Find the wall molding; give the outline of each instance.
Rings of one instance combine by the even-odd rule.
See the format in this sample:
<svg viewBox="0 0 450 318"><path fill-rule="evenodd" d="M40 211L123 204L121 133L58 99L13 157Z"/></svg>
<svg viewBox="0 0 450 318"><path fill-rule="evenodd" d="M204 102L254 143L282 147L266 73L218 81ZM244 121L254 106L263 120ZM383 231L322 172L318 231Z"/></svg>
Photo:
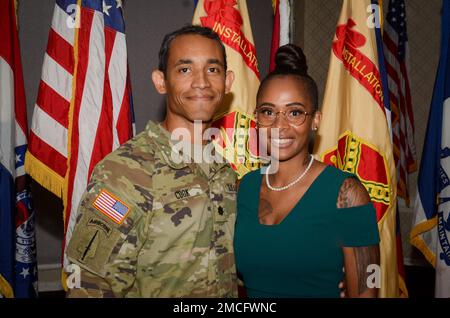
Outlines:
<svg viewBox="0 0 450 318"><path fill-rule="evenodd" d="M60 291L63 290L61 283L61 263L54 263L52 264L46 264L38 265L38 292Z"/></svg>

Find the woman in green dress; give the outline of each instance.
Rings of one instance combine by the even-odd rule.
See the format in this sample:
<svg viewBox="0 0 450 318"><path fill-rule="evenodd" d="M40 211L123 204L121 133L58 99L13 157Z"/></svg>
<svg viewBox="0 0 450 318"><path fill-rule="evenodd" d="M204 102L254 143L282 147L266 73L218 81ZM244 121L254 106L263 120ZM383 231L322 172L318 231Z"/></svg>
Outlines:
<svg viewBox="0 0 450 318"><path fill-rule="evenodd" d="M318 108L318 96L316 83L307 73L306 59L301 49L294 45L289 44L279 48L276 57L276 68L261 83L257 97L256 117L258 129L267 131L267 150L279 164L277 168L269 166L266 171L257 170L246 175L240 183L237 200L238 208L234 244L237 269L249 297L314 297L319 298L340 297L339 282L345 279L347 297L376 297L379 280L379 238L375 211L365 188L355 176L315 160L309 151L309 146L320 123L321 114Z"/></svg>

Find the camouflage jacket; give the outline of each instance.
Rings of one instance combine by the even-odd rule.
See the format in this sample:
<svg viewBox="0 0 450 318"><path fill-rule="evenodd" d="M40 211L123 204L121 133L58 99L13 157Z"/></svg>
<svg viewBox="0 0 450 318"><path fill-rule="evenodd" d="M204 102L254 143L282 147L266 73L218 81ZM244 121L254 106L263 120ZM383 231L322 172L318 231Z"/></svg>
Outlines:
<svg viewBox="0 0 450 318"><path fill-rule="evenodd" d="M237 283L232 242L235 219L236 174L227 163L211 163L208 176L197 163L175 162L171 154L173 146L168 133L159 125L150 121L144 131L109 155L96 166L78 210L77 221L67 252L70 261L81 266L81 289L68 291L71 297L237 297Z"/></svg>

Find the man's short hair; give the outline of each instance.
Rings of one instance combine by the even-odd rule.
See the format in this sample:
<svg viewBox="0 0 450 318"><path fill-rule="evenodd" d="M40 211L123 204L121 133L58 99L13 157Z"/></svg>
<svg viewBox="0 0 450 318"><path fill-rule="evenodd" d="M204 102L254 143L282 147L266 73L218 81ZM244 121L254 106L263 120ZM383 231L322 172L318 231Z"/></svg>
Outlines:
<svg viewBox="0 0 450 318"><path fill-rule="evenodd" d="M166 35L163 40L159 53L159 62L158 69L166 75L169 51L171 42L177 37L183 35L188 35L190 34L199 35L215 41L219 44L222 52L224 62L224 66L225 72L227 69L227 63L225 47L217 34L213 30L209 28L196 25L187 25Z"/></svg>

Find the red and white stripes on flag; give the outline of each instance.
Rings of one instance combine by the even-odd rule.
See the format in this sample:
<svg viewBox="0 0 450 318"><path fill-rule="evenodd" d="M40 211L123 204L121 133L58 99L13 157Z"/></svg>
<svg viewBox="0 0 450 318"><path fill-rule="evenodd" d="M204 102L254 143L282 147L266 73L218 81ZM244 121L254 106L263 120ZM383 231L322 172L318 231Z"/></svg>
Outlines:
<svg viewBox="0 0 450 318"><path fill-rule="evenodd" d="M403 198L408 206L410 199L408 191L408 174L416 170L416 150L414 140L414 121L408 75L408 69L409 53L407 35L405 2L402 0L390 0L388 12L384 26L383 42L384 42L385 61L388 77L389 96L391 108L391 114L393 145L394 158L397 172L397 180L398 196Z"/></svg>
<svg viewBox="0 0 450 318"><path fill-rule="evenodd" d="M66 22L70 17L63 7L56 5L54 11L51 29L50 29L46 53L45 53L41 79L33 115L29 139L29 147L26 158L26 170L34 179L61 198L64 185L64 180L67 170L68 146L68 133L69 111L72 94L72 84L74 69L74 54L73 49L75 38L75 29L67 27Z"/></svg>
<svg viewBox="0 0 450 318"><path fill-rule="evenodd" d="M128 72L126 44L121 6L121 0L57 0L56 3L45 56L38 96L33 116L30 137L30 144L26 160L26 170L35 180L58 196L63 198L65 227L65 246L70 239L75 221L77 208L95 165L109 153L133 136L131 91Z"/></svg>
<svg viewBox="0 0 450 318"><path fill-rule="evenodd" d="M292 10L291 0L272 0L272 4L274 12L273 30L272 37L270 59L270 72L275 68L275 63L274 59L276 54L277 49L281 46L293 42L293 14Z"/></svg>

